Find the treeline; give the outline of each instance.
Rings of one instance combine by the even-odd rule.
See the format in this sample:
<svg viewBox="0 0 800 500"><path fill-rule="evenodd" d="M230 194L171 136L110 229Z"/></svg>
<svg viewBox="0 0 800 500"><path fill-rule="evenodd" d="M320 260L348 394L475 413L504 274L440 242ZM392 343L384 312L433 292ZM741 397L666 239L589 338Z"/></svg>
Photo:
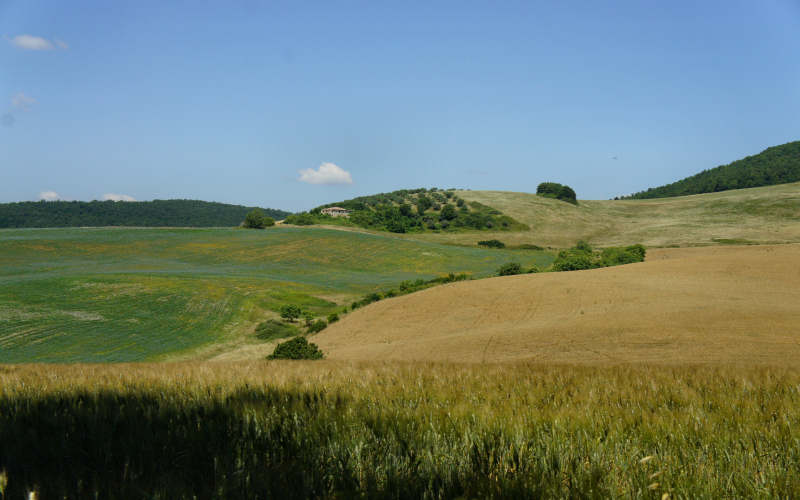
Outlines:
<svg viewBox="0 0 800 500"><path fill-rule="evenodd" d="M58 227L104 226L152 227L221 227L238 226L253 208L228 204L195 200L154 200L137 202L93 201L53 201L23 202L0 204L0 228L35 228ZM290 212L272 209L262 209L267 216L277 219L284 219Z"/></svg>
<svg viewBox="0 0 800 500"><path fill-rule="evenodd" d="M773 185L800 181L800 140L782 145L771 147L758 154L701 172L695 175L664 186L648 189L619 199L642 199L671 197Z"/></svg>
<svg viewBox="0 0 800 500"><path fill-rule="evenodd" d="M436 231L477 230L519 230L527 227L497 210L477 202L469 202L457 196L454 189L446 190L420 188L408 190L402 190L361 197L321 206L304 213L292 215L286 219L287 223L300 225L327 224L352 225L370 229L383 230L398 233ZM350 211L350 217L332 217L321 212L325 208L334 206L342 207Z"/></svg>

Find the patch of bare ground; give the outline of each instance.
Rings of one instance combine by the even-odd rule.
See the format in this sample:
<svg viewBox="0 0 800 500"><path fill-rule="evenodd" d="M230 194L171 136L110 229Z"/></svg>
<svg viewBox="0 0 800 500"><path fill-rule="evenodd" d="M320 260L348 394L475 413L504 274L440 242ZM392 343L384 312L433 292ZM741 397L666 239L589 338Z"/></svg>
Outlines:
<svg viewBox="0 0 800 500"><path fill-rule="evenodd" d="M548 363L641 363L670 364L687 363L779 365L795 366L800 356L800 244L753 246L724 246L651 250L643 263L586 271L523 275L455 283L379 302L352 313L313 338L330 359L484 362L529 361Z"/></svg>

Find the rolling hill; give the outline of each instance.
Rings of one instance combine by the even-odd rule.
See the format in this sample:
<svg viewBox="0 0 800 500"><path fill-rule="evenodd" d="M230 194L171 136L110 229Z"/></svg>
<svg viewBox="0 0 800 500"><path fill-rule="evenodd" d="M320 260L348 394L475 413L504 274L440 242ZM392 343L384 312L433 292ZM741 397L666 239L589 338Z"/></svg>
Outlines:
<svg viewBox="0 0 800 500"><path fill-rule="evenodd" d="M512 276L450 284L409 295L386 300L354 312L316 336L314 341L334 360L383 360L479 362L533 361L545 363L727 363L795 365L800 353L800 245L688 248L651 251L646 262L596 270Z"/></svg>
<svg viewBox="0 0 800 500"><path fill-rule="evenodd" d="M116 226L139 227L227 227L238 226L252 207L194 200L154 200L137 202L91 201L55 201L21 202L0 204L0 228L94 227ZM276 219L281 219L287 216L289 212L273 209L262 209L267 215Z"/></svg>
<svg viewBox="0 0 800 500"><path fill-rule="evenodd" d="M785 144L768 148L758 154L704 171L673 183L639 192L623 198L640 199L661 198L723 191L727 190L766 186L800 181L800 140Z"/></svg>
<svg viewBox="0 0 800 500"><path fill-rule="evenodd" d="M533 244L545 247L563 248L571 246L581 239L586 240L596 246L615 246L641 243L649 247L716 245L721 244L758 244L800 242L800 183L778 185L680 197L645 200L581 200L577 206L562 201L546 198L530 193L495 191L456 191L460 198L491 206L527 226L527 230L511 231L483 231L479 233L454 232L424 233L400 236L415 239L464 245L475 245L477 241L495 238L511 245Z"/></svg>
<svg viewBox="0 0 800 500"><path fill-rule="evenodd" d="M276 228L260 231L232 229L30 229L0 230L0 363L39 362L117 362L224 356L262 358L275 347L255 338L255 325L266 318L275 317L282 304L295 304L321 317L366 294L396 286L403 280L428 279L451 272L467 272L478 278L491 275L502 264L513 259L528 264L546 265L554 258L546 252L467 248L428 242L398 240L387 235L374 235L317 228Z"/></svg>

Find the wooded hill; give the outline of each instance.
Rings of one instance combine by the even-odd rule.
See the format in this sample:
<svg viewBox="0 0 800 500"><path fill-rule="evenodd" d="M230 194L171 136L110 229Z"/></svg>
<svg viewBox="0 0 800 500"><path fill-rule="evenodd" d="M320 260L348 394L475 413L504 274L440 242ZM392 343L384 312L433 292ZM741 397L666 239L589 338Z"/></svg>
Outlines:
<svg viewBox="0 0 800 500"><path fill-rule="evenodd" d="M504 231L529 229L524 225L495 209L475 201L468 202L456 195L454 189L446 190L419 188L360 197L318 207L306 213L293 215L286 218L287 223L300 225L323 224L351 225L370 229L383 230L398 233L435 231L484 230ZM349 217L334 217L321 213L322 209L335 206L350 210Z"/></svg>
<svg viewBox="0 0 800 500"><path fill-rule="evenodd" d="M746 157L729 164L706 170L695 175L664 186L649 189L621 198L626 199L643 199L671 197L773 185L800 181L800 140L778 146L771 147L756 155Z"/></svg>
<svg viewBox="0 0 800 500"><path fill-rule="evenodd" d="M0 228L27 228L103 226L154 227L223 227L238 226L253 207L195 200L154 200L137 202L93 201L53 201L21 202L0 204ZM281 219L287 216L289 212L273 209L262 209L267 215L276 219Z"/></svg>

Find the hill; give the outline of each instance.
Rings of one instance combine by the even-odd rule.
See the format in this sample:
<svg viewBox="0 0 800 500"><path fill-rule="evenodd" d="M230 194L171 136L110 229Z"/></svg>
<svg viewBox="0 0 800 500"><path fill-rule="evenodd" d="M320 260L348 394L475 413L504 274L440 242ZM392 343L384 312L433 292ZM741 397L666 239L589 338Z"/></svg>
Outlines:
<svg viewBox="0 0 800 500"><path fill-rule="evenodd" d="M21 202L0 204L0 228L92 227L117 226L140 227L225 227L238 226L252 207L194 200L154 200L137 202L93 201L88 202L76 201L55 201ZM287 216L289 212L273 209L262 209L270 217L281 219Z"/></svg>
<svg viewBox="0 0 800 500"><path fill-rule="evenodd" d="M514 276L451 284L380 302L352 313L316 336L315 341L332 359L485 362L525 360L547 363L731 363L796 365L800 352L800 245L666 249L652 251L644 263L596 270Z"/></svg>
<svg viewBox="0 0 800 500"><path fill-rule="evenodd" d="M680 196L789 183L800 181L800 140L785 144L768 148L757 155L749 156L726 165L716 167L667 185L649 189L622 198L637 199L647 199Z"/></svg>
<svg viewBox="0 0 800 500"><path fill-rule="evenodd" d="M375 230L397 233L446 232L458 232L482 230L506 231L523 230L528 228L494 208L475 201L468 202L458 196L453 188L446 190L419 188L361 197L320 206L306 213L292 215L286 219L286 223L301 225L324 224L358 227ZM333 217L322 212L323 209L334 206L344 208L350 211L349 217Z"/></svg>
<svg viewBox="0 0 800 500"><path fill-rule="evenodd" d="M262 231L227 229L15 229L0 232L0 363L41 362L124 362L182 357L208 358L223 354L229 358L251 357L262 358L275 347L256 338L255 325L264 319L277 317L280 306L293 303L321 318L366 294L395 287L404 280L429 279L452 272L470 273L477 278L492 275L501 264L513 259L526 265L548 265L553 256L545 252L468 248L329 229L278 227Z"/></svg>
<svg viewBox="0 0 800 500"><path fill-rule="evenodd" d="M457 195L469 202L474 201L493 207L530 228L517 231L501 231L485 230L479 234L464 232L425 233L401 236L407 238L474 246L480 240L497 239L509 245L538 245L544 247L566 248L582 238L598 247L627 245L641 243L648 247L800 242L800 183L780 185L680 197L645 200L581 200L577 206L529 193L494 191L456 191Z"/></svg>

